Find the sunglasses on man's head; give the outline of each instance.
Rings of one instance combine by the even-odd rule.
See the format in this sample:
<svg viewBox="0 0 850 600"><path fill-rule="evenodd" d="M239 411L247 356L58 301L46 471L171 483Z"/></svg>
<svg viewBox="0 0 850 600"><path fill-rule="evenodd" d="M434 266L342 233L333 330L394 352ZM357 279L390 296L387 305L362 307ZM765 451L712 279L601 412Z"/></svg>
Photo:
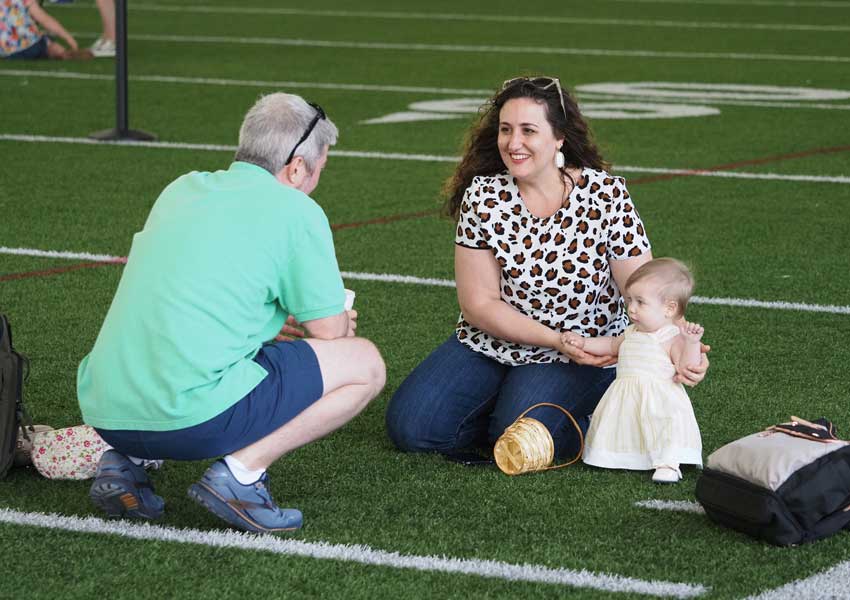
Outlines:
<svg viewBox="0 0 850 600"><path fill-rule="evenodd" d="M518 77L506 80L501 87L503 91L515 85L528 84L536 88L544 91L554 86L556 89L565 119L568 119L563 99L563 94L559 79L560 78L547 76L540 76L536 77Z"/></svg>
<svg viewBox="0 0 850 600"><path fill-rule="evenodd" d="M285 166L289 164L295 156L295 152L300 145L308 138L320 120L326 119L326 115L323 109L317 104L310 102L306 102L316 110L316 114L311 121L304 133L293 148L284 165Z"/></svg>

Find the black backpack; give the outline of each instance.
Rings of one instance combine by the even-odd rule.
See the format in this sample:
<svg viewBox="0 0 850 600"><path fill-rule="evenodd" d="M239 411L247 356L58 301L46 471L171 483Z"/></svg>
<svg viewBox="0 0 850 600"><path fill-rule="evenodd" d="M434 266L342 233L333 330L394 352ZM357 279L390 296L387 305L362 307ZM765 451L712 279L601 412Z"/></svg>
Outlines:
<svg viewBox="0 0 850 600"><path fill-rule="evenodd" d="M838 440L831 422L821 418L813 423L792 416L790 423L783 423L727 444L710 455L705 468L697 482L696 496L706 513L714 522L775 545L788 546L811 542L850 528L850 443Z"/></svg>
<svg viewBox="0 0 850 600"><path fill-rule="evenodd" d="M18 435L20 430L24 437L28 438L27 429L24 425L31 425L31 421L24 407L22 397L25 374L28 370L28 359L14 350L10 325L5 315L0 314L0 478L4 478L13 463Z"/></svg>

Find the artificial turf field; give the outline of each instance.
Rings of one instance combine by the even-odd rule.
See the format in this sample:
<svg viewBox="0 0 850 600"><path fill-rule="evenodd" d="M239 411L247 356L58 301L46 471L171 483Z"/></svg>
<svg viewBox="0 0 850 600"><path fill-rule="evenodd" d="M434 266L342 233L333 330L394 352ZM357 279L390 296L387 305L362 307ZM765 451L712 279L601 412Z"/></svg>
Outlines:
<svg viewBox="0 0 850 600"><path fill-rule="evenodd" d="M315 0L308 5L270 1L182 0L163 4L129 3L130 126L155 133L162 144L147 147L86 144L88 133L115 125L114 62L0 62L0 309L14 325L16 344L32 361L25 397L35 421L59 427L81 423L74 390L77 363L91 348L121 275L121 266L107 257L124 257L161 188L185 171L227 168L243 114L262 92L292 91L321 104L341 131L315 196L329 216L346 285L356 290L360 333L379 345L388 366L386 390L348 427L279 461L271 468L275 497L306 515L302 531L272 539L230 533L184 494L207 463L168 463L152 477L168 508L156 527L129 527L116 534L115 522L102 521L87 499L89 482L49 481L29 470L14 470L0 485L0 548L4 554L0 598L325 597L529 597L622 598L643 595L715 598L850 597L850 534L795 548L775 548L715 526L697 511L648 509L635 503L658 500L692 509L698 471L688 468L679 486L653 486L647 473L598 470L583 466L511 478L492 467L466 468L436 457L396 453L385 435L383 417L387 401L408 372L451 333L458 311L452 280L453 224L438 214L440 189L478 105L506 79L521 74L557 75L577 95L612 171L625 176L658 256L677 256L693 266L699 287L688 317L705 324L712 365L705 381L690 392L707 455L722 444L793 416L832 419L843 436L850 436L846 367L850 325L850 1L662 0L412 2ZM45 6L86 46L101 30L94 5Z"/></svg>

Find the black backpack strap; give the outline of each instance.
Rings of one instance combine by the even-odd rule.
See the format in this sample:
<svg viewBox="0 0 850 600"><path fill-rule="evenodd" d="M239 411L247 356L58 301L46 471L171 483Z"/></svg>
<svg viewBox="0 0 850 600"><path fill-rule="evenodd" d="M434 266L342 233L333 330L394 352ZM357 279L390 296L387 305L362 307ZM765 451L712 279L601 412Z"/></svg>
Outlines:
<svg viewBox="0 0 850 600"><path fill-rule="evenodd" d="M0 350L12 351L11 332L11 328L5 315L0 314Z"/></svg>
<svg viewBox="0 0 850 600"><path fill-rule="evenodd" d="M32 429L33 422L23 402L23 384L29 378L30 370L30 362L28 357L14 350L11 325L5 315L0 315L0 344L4 350L18 358L17 364L18 368L16 375L19 383L15 400L15 411L16 419L25 439L29 440L29 435L26 428Z"/></svg>
<svg viewBox="0 0 850 600"><path fill-rule="evenodd" d="M840 441L836 435L836 431L833 424L824 418L812 422L791 415L791 422L778 424L767 428L768 431L773 431L814 441L826 443L834 441Z"/></svg>
<svg viewBox="0 0 850 600"><path fill-rule="evenodd" d="M18 365L19 371L18 375L20 383L16 400L16 416L24 439L31 441L27 429L32 430L33 422L23 402L23 384L29 378L30 370L30 363L28 357L17 352L13 351L19 357Z"/></svg>

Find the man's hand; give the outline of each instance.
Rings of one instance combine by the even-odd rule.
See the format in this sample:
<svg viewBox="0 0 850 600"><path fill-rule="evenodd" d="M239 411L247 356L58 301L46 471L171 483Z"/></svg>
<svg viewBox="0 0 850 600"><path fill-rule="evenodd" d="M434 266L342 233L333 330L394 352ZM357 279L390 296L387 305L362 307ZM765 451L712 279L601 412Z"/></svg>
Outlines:
<svg viewBox="0 0 850 600"><path fill-rule="evenodd" d="M292 341L305 337L305 332L300 323L295 318L293 315L289 315L278 335L274 339L275 342Z"/></svg>

